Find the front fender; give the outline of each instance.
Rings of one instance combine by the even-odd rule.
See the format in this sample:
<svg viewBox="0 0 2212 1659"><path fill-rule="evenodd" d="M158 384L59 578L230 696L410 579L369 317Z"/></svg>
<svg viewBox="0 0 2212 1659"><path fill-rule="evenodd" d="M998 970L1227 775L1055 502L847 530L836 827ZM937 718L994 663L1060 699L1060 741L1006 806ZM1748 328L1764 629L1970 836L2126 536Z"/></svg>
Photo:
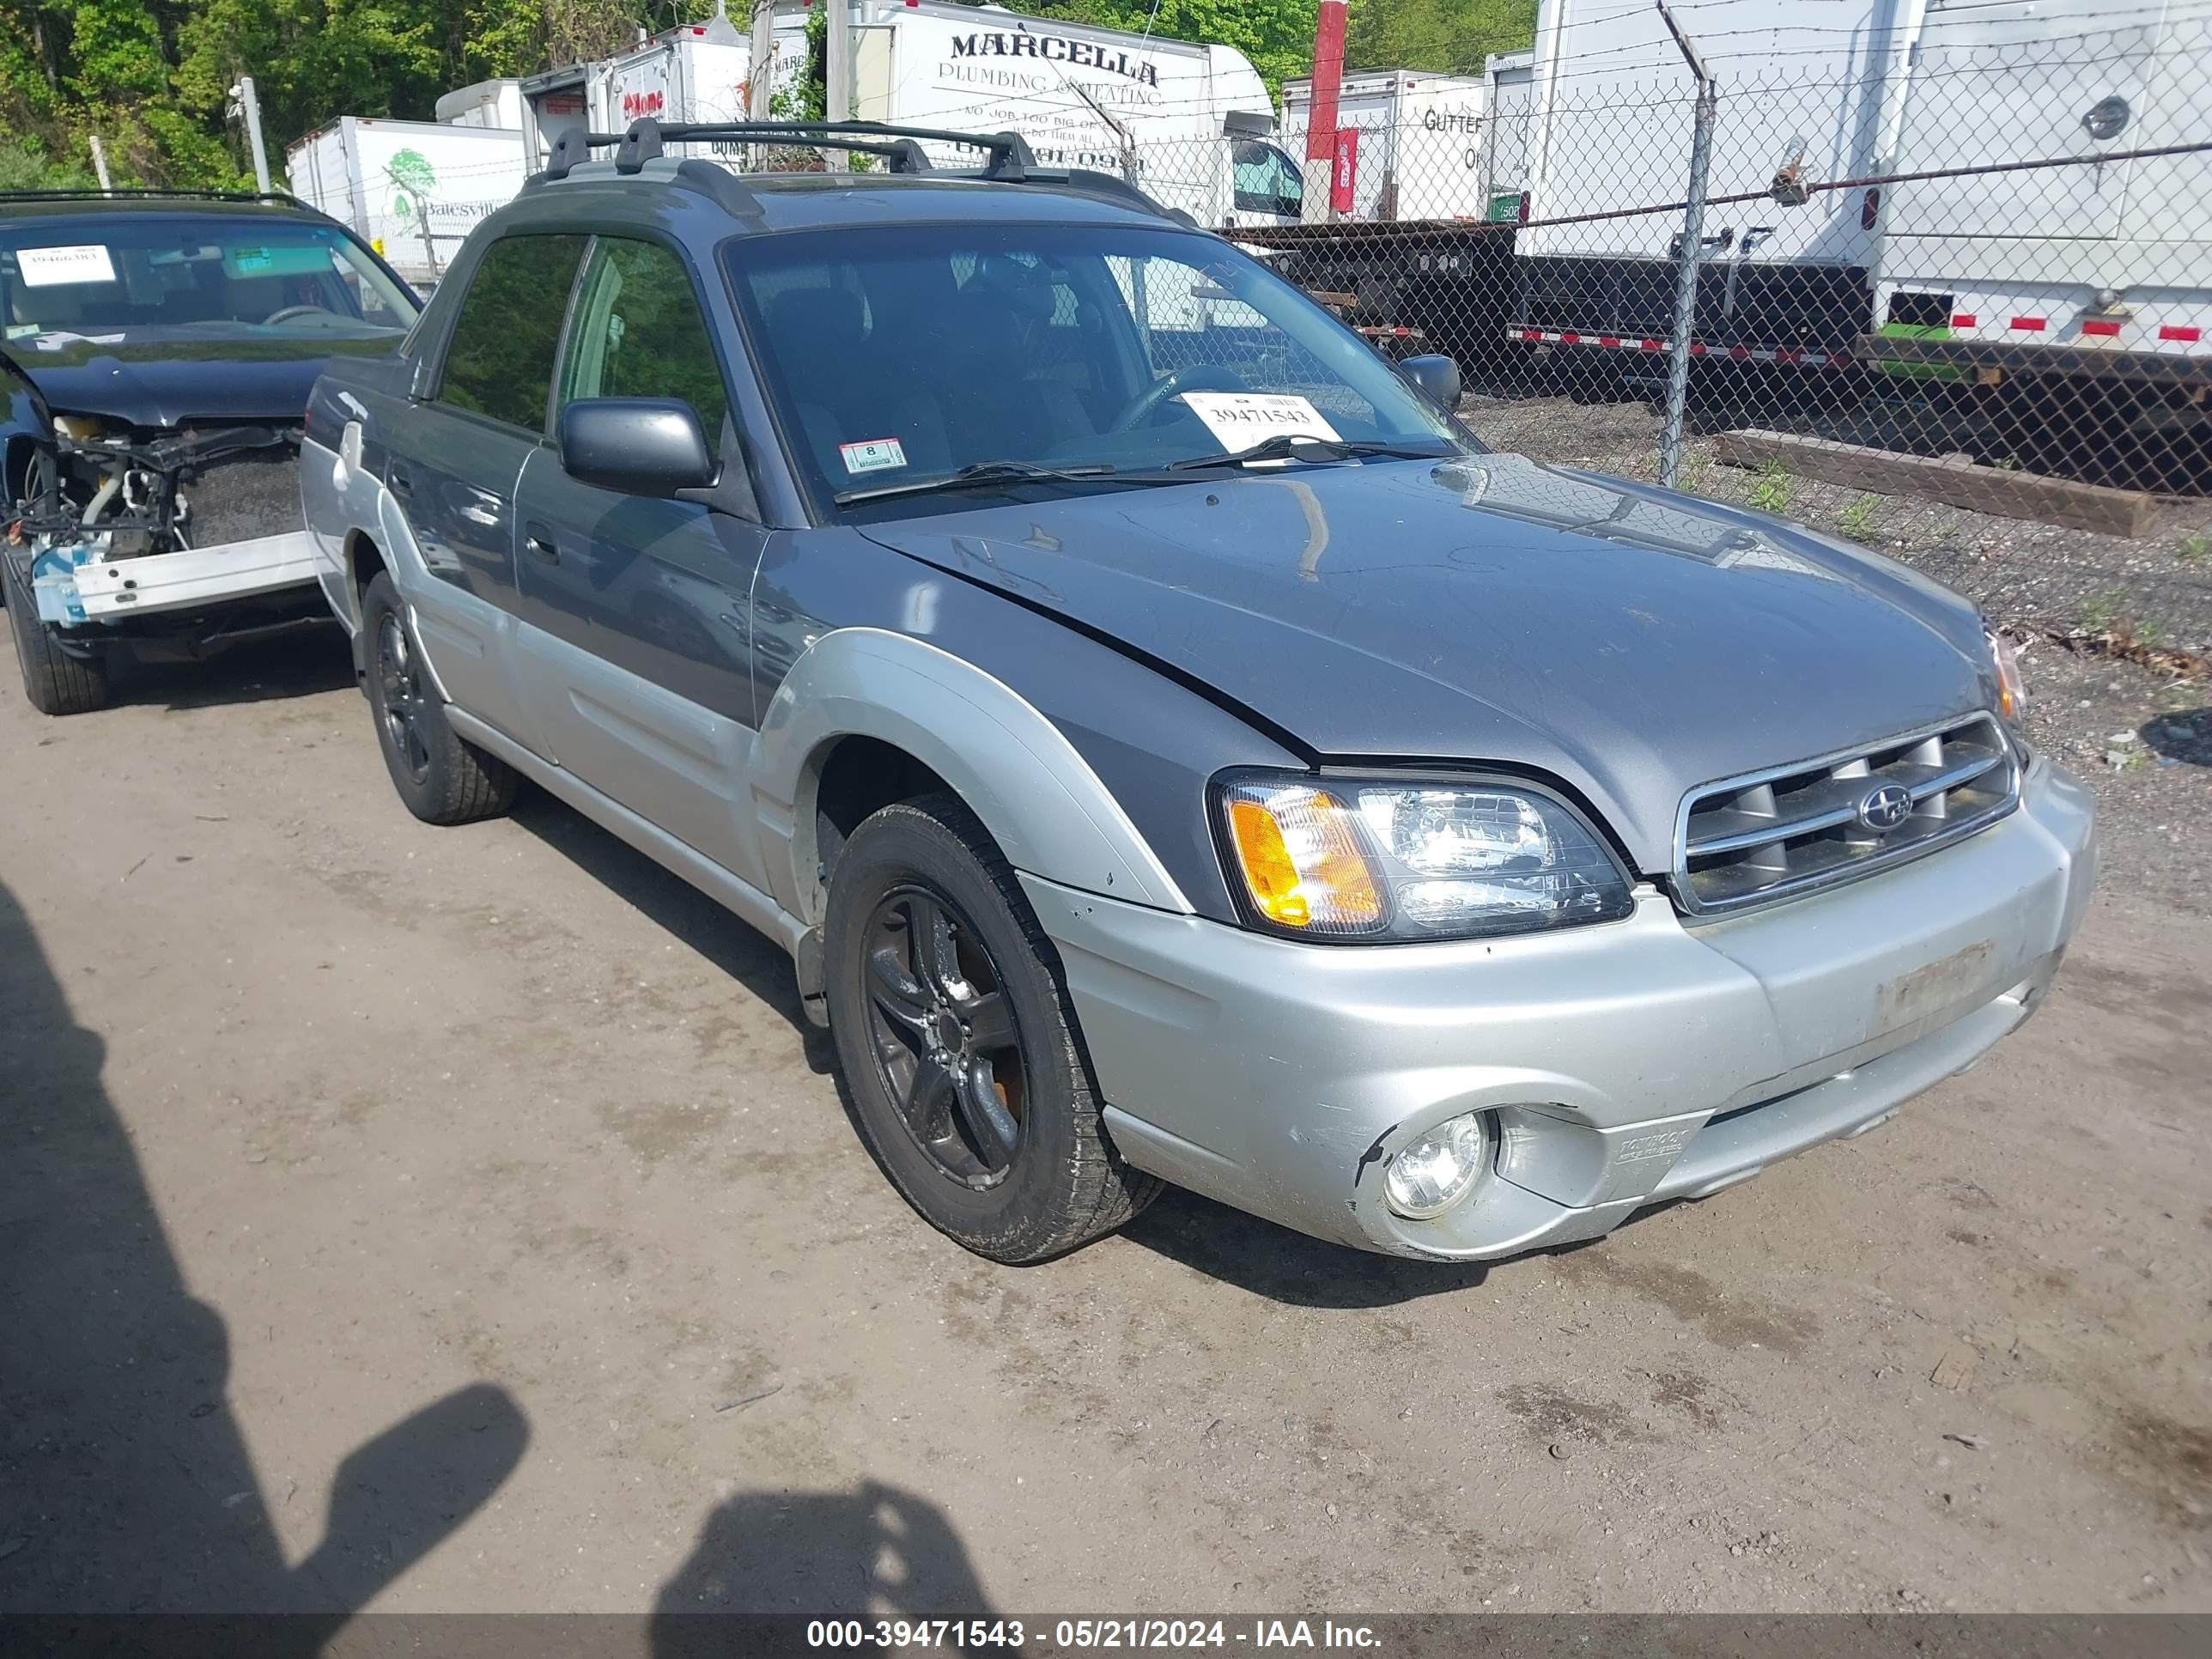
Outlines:
<svg viewBox="0 0 2212 1659"><path fill-rule="evenodd" d="M1192 914L1192 904L1091 768L1052 722L1006 684L962 659L911 636L872 628L848 628L823 635L802 653L764 710L756 750L753 792L770 886L781 906L814 927L823 921L815 830L815 798L823 760L839 738L869 737L898 747L933 769L966 801L1016 869L1075 888L1178 914Z"/></svg>

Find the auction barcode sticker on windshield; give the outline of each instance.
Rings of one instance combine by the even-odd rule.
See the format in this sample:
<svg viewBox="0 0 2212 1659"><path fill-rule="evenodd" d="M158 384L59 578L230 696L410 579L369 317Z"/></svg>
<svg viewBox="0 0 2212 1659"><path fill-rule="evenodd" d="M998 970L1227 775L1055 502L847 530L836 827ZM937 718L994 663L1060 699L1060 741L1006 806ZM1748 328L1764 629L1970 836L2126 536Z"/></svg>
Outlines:
<svg viewBox="0 0 2212 1659"><path fill-rule="evenodd" d="M1231 453L1247 449L1271 437L1307 435L1334 441L1340 434L1305 397L1297 394L1189 392L1180 394L1182 399Z"/></svg>
<svg viewBox="0 0 2212 1659"><path fill-rule="evenodd" d="M116 276L106 247L101 245L76 245L71 246L20 248L15 255L21 282L26 288L115 282Z"/></svg>
<svg viewBox="0 0 2212 1659"><path fill-rule="evenodd" d="M901 442L894 436L841 444L840 453L848 472L856 475L876 471L904 467L908 464Z"/></svg>

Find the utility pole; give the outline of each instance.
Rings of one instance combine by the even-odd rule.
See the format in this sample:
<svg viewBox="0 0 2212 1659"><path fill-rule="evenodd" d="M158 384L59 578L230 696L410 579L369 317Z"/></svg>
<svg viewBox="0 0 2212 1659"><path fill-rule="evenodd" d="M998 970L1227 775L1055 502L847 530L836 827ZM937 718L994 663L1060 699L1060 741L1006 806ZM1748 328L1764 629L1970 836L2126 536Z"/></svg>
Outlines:
<svg viewBox="0 0 2212 1659"><path fill-rule="evenodd" d="M747 115L753 121L770 119L770 102L773 76L774 34L773 0L752 0L750 30L750 45L748 83Z"/></svg>
<svg viewBox="0 0 2212 1659"><path fill-rule="evenodd" d="M234 108L244 115L258 191L265 194L270 191L270 176L264 147L259 109L253 79L249 76L243 76L229 88L229 96Z"/></svg>
<svg viewBox="0 0 2212 1659"><path fill-rule="evenodd" d="M106 194L112 191L101 137L96 132L89 135L89 147L95 173L101 191Z"/></svg>
<svg viewBox="0 0 2212 1659"><path fill-rule="evenodd" d="M849 0L825 0L828 9L826 15L825 120L834 123L854 119L854 43ZM853 157L851 151L831 149L825 152L825 167L831 171L850 171Z"/></svg>
<svg viewBox="0 0 2212 1659"><path fill-rule="evenodd" d="M1337 148L1337 130L1347 7L1345 0L1321 0L1317 15L1312 85L1302 178L1302 221L1308 223L1324 223L1331 218L1331 200Z"/></svg>
<svg viewBox="0 0 2212 1659"><path fill-rule="evenodd" d="M1662 0L1656 0L1656 7L1697 83L1692 155L1678 263L1674 313L1669 349L1668 384L1659 458L1659 483L1671 489L1677 482L1686 415L1686 392L1698 276L1702 262L1702 229L1707 191L1712 135L1717 118L1717 84L1696 49Z"/></svg>

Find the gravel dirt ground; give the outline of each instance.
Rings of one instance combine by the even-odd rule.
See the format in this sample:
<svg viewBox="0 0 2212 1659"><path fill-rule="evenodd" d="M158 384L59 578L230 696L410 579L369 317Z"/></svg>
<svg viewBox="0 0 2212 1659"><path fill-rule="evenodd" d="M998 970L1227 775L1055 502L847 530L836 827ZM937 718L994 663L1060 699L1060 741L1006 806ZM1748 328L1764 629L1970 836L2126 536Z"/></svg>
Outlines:
<svg viewBox="0 0 2212 1659"><path fill-rule="evenodd" d="M1171 1193L1123 1235L1042 1267L1006 1270L967 1256L911 1216L855 1141L822 1036L805 1026L784 961L740 924L562 807L535 796L510 821L441 832L401 809L332 635L149 676L112 712L48 722L0 684L0 1609L859 1611L2212 1609L2212 930L2201 874L2203 758L2092 769L2113 824L2102 892L2045 1010L1985 1061L1864 1139L1816 1151L1708 1201L1658 1210L1592 1246L1460 1271L1357 1255ZM2051 742L2144 726L2168 683L2139 668L2051 653Z"/></svg>

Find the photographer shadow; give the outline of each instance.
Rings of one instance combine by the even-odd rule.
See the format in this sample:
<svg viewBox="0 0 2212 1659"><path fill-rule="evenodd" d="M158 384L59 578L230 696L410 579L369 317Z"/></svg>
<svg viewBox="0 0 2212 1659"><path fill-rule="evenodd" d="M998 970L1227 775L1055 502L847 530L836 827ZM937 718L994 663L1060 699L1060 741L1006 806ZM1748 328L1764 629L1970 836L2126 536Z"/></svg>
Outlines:
<svg viewBox="0 0 2212 1659"><path fill-rule="evenodd" d="M754 1491L741 1493L720 1504L704 1523L690 1556L662 1588L650 1626L653 1659L699 1659L744 1651L744 1627L710 1615L740 1613L817 1620L988 1620L995 1617L959 1535L942 1509L915 1494L870 1480L848 1492ZM771 1631L761 1626L753 1632L768 1641Z"/></svg>
<svg viewBox="0 0 2212 1659"><path fill-rule="evenodd" d="M231 1352L224 1319L191 1292L132 1145L131 1130L104 1089L102 1040L80 1024L21 906L0 890L0 1306L7 1310L0 1372L0 1614L69 1614L72 1628L110 1630L123 1651L145 1637L88 1614L256 1615L255 1651L315 1654L366 1604L438 1546L491 1497L520 1462L529 1437L525 1416L503 1389L474 1384L432 1402L356 1449L332 1473L322 1542L296 1564L287 1561L241 1428L226 1396Z"/></svg>

